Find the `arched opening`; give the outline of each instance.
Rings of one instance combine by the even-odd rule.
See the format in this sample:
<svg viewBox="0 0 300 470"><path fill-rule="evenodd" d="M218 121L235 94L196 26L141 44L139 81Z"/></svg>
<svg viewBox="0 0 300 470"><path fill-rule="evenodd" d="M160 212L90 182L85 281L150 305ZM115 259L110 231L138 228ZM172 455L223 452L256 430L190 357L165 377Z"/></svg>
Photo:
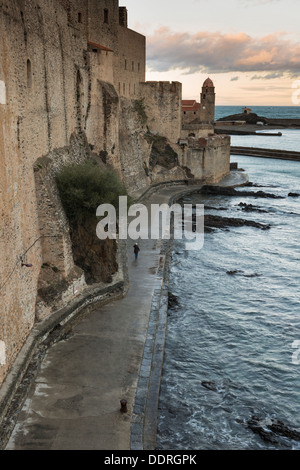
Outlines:
<svg viewBox="0 0 300 470"><path fill-rule="evenodd" d="M31 62L28 58L27 63L27 87L30 88L32 87L32 67Z"/></svg>
<svg viewBox="0 0 300 470"><path fill-rule="evenodd" d="M109 22L109 11L108 9L104 9L104 23L108 24Z"/></svg>
<svg viewBox="0 0 300 470"><path fill-rule="evenodd" d="M82 129L82 92L83 94L82 87L82 78L79 70L77 70L76 83L76 102L77 116L78 130L81 131Z"/></svg>

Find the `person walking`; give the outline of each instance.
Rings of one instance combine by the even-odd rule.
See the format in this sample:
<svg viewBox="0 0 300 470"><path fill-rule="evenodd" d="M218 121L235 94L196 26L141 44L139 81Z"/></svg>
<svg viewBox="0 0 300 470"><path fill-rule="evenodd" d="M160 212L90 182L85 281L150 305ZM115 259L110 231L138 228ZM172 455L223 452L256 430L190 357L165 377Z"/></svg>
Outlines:
<svg viewBox="0 0 300 470"><path fill-rule="evenodd" d="M135 258L137 261L138 257L138 256L140 249L137 243L135 243L134 248L134 252Z"/></svg>

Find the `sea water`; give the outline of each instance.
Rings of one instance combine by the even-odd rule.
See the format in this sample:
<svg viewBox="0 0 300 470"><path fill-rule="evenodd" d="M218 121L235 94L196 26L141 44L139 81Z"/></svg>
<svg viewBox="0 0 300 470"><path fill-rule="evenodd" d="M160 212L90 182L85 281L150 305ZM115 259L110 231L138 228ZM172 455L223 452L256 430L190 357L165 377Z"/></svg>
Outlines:
<svg viewBox="0 0 300 470"><path fill-rule="evenodd" d="M247 226L216 230L205 234L204 247L198 251L186 251L182 241L175 241L170 277L169 291L177 296L179 305L169 309L169 313L159 410L157 449L227 450L286 449L300 449L300 441L274 434L268 441L248 427L254 415L261 423L280 422L291 429L300 429L300 363L296 345L300 343L300 301L299 292L300 270L300 198L289 196L290 193L300 193L300 163L296 162L240 156L232 156L231 161L238 162L238 166L248 174L250 181L260 186L245 188L251 192L260 190L282 197L277 199L242 196L206 196L194 194L187 202L200 203L213 209L205 209L205 213L247 219L270 225L269 231ZM289 150L299 150L300 131L282 130ZM233 136L234 144L248 146L253 136ZM243 212L240 202L255 205L254 212ZM264 137L256 137L259 141L262 147Z"/></svg>

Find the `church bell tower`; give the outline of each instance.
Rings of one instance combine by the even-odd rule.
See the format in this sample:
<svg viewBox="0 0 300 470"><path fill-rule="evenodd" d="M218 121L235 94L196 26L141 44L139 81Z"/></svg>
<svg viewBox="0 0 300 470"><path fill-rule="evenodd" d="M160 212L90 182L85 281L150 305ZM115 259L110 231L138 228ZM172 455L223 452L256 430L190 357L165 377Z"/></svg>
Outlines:
<svg viewBox="0 0 300 470"><path fill-rule="evenodd" d="M201 108L200 109L200 118L203 123L208 123L213 125L215 118L215 88L213 83L211 79L207 78L204 82L202 87L202 91L200 97Z"/></svg>

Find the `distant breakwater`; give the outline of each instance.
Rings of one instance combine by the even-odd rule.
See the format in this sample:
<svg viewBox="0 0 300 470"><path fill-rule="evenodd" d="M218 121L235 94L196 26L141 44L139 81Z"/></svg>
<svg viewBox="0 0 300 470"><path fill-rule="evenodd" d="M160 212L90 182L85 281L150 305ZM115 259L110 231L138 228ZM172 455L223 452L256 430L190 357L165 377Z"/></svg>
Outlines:
<svg viewBox="0 0 300 470"><path fill-rule="evenodd" d="M269 158L287 160L296 161L300 161L300 152L289 151L276 149L257 148L253 147L231 146L231 155L253 156L254 157Z"/></svg>

